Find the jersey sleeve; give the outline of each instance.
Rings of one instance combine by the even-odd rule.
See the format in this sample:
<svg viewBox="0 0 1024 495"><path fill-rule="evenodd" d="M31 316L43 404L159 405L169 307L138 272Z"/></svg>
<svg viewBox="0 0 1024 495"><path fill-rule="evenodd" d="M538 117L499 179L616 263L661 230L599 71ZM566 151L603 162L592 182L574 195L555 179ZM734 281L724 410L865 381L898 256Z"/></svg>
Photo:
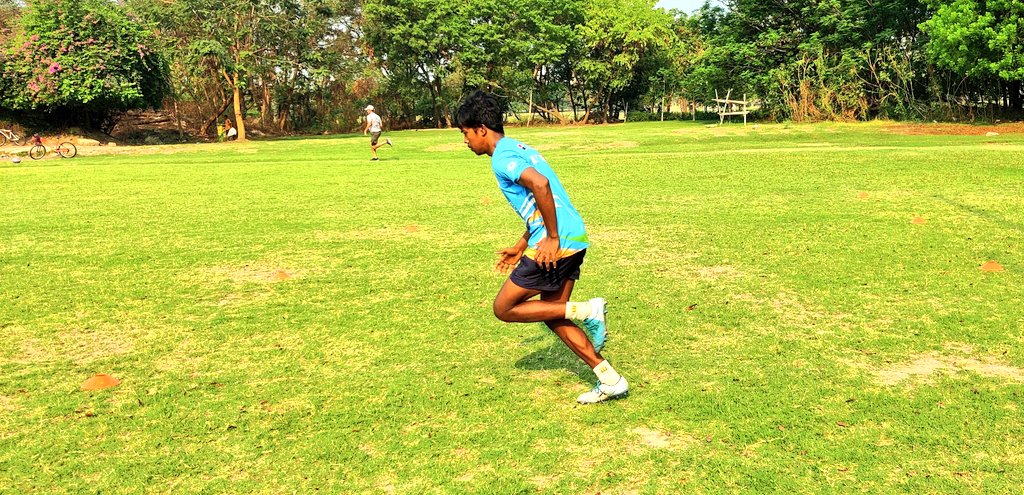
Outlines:
<svg viewBox="0 0 1024 495"><path fill-rule="evenodd" d="M518 154L511 152L505 152L497 156L497 159L492 160L492 167L495 174L517 184L524 170L530 166L528 160Z"/></svg>

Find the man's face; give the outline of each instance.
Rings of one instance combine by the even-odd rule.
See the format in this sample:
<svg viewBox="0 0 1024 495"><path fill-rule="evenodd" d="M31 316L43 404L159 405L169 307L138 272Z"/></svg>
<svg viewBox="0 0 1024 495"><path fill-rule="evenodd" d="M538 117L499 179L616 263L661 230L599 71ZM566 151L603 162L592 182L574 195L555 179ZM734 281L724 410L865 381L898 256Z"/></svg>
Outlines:
<svg viewBox="0 0 1024 495"><path fill-rule="evenodd" d="M478 155L486 154L486 149L485 138L487 130L482 126L471 128L460 128L460 129L464 136L464 142L468 148Z"/></svg>

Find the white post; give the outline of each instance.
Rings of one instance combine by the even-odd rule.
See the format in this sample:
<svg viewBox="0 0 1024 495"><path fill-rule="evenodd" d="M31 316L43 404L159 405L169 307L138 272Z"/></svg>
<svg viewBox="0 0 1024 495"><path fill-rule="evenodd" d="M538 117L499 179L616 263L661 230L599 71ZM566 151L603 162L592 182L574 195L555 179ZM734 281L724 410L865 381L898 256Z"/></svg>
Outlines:
<svg viewBox="0 0 1024 495"><path fill-rule="evenodd" d="M661 99L660 114L660 119L663 123L664 119L664 109L665 97L665 93L667 90L667 82L663 82L663 91Z"/></svg>
<svg viewBox="0 0 1024 495"><path fill-rule="evenodd" d="M534 113L533 103L533 99L534 91L532 87L529 99L529 109L527 127L531 125Z"/></svg>

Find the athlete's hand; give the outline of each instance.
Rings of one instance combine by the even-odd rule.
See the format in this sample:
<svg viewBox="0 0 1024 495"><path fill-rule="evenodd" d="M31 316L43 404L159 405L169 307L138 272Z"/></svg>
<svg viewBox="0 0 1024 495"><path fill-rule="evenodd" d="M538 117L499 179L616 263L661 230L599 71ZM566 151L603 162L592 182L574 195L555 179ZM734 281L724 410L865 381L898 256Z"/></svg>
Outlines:
<svg viewBox="0 0 1024 495"><path fill-rule="evenodd" d="M535 260L540 267L545 270L554 270L557 264L560 242L558 237L546 237L537 243L537 252Z"/></svg>
<svg viewBox="0 0 1024 495"><path fill-rule="evenodd" d="M506 274L510 271L515 268L524 252L514 247L510 247L498 251L499 259L495 267L495 269L501 273Z"/></svg>

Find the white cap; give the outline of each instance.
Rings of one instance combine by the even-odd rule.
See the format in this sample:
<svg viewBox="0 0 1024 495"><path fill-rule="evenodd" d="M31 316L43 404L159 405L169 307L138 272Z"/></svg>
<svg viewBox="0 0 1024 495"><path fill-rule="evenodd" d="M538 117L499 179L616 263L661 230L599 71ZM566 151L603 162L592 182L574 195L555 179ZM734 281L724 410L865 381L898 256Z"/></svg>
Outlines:
<svg viewBox="0 0 1024 495"><path fill-rule="evenodd" d="M372 105L367 105L364 110L367 111L372 111L374 110L374 106Z"/></svg>

